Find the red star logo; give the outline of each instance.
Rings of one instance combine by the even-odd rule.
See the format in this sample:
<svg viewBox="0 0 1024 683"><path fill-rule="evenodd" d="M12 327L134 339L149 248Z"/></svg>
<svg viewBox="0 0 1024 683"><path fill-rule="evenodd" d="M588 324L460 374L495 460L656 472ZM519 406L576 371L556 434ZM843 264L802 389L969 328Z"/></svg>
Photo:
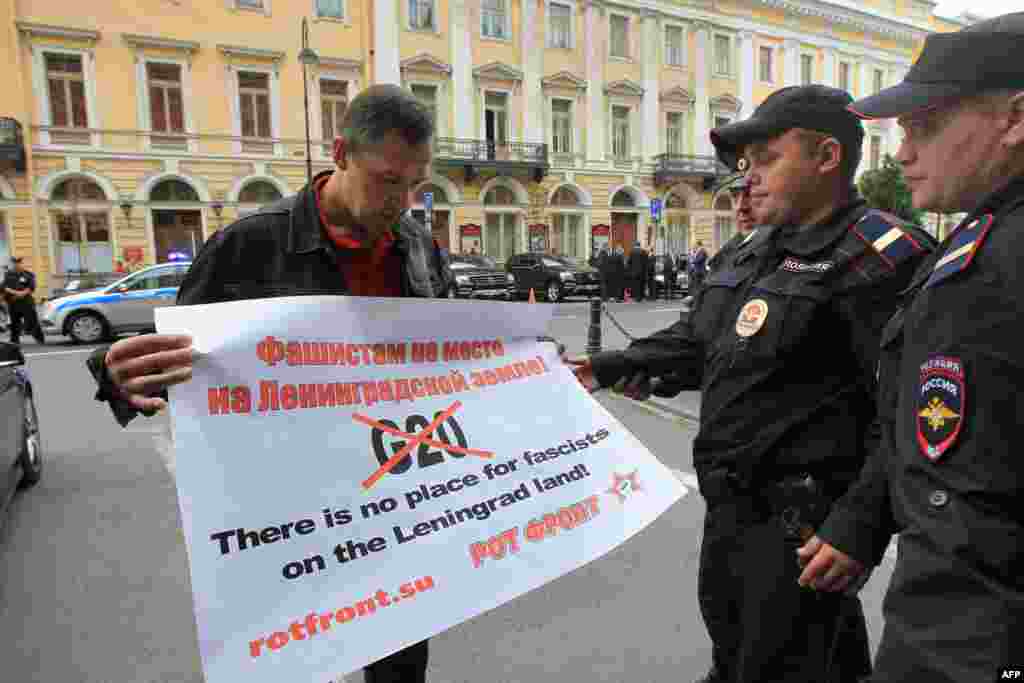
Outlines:
<svg viewBox="0 0 1024 683"><path fill-rule="evenodd" d="M627 497L634 492L640 492L644 490L637 478L637 469L631 473L626 475L621 475L617 473L613 473L613 478L612 485L607 491L607 493L617 496L620 502L624 503Z"/></svg>

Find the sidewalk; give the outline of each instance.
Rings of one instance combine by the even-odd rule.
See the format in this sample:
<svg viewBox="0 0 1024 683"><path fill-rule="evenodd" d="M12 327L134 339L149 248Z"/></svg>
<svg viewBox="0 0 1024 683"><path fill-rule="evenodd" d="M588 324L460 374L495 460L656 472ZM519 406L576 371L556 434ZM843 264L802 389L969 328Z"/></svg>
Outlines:
<svg viewBox="0 0 1024 683"><path fill-rule="evenodd" d="M648 400L659 408L674 415L697 422L699 423L701 399L699 391L686 391L673 398L666 398L652 397Z"/></svg>

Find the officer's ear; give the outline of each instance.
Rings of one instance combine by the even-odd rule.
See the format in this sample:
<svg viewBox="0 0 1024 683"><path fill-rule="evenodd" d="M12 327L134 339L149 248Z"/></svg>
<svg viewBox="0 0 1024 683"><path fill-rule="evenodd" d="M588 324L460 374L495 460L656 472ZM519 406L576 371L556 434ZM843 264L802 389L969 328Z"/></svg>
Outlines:
<svg viewBox="0 0 1024 683"><path fill-rule="evenodd" d="M1024 91L1016 93L1009 98L1007 113L1009 121L1009 126L1004 138L1004 143L1010 148L1016 148L1024 144Z"/></svg>
<svg viewBox="0 0 1024 683"><path fill-rule="evenodd" d="M825 137L819 140L816 151L816 159L818 163L819 171L824 174L839 170L842 164L842 147L838 140L833 137Z"/></svg>
<svg viewBox="0 0 1024 683"><path fill-rule="evenodd" d="M344 138L338 137L334 139L333 150L333 158L336 165L339 170L343 170L347 167L348 157L350 154L347 143Z"/></svg>

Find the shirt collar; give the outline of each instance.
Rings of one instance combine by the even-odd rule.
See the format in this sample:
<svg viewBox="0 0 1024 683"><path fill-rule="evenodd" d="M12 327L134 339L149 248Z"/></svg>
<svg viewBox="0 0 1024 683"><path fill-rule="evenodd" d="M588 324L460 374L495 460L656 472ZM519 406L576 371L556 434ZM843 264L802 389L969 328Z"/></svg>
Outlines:
<svg viewBox="0 0 1024 683"><path fill-rule="evenodd" d="M783 226L779 235L779 246L786 251L803 256L808 256L823 250L841 238L849 228L852 221L860 217L859 210L865 205L865 201L859 197L855 197L832 212L827 218L812 226Z"/></svg>

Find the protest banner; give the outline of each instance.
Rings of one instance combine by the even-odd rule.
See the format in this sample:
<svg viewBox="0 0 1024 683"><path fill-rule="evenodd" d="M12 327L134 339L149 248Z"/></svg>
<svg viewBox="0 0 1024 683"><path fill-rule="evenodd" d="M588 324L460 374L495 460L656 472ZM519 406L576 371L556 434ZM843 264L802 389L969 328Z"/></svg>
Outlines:
<svg viewBox="0 0 1024 683"><path fill-rule="evenodd" d="M156 309L159 332L192 334L198 352L192 381L170 388L179 502L189 558L200 651L207 683L321 681L358 668L502 604L600 557L652 522L685 492L674 476L580 386L550 343L536 341L548 328L552 307L543 305L339 297L295 297Z"/></svg>

